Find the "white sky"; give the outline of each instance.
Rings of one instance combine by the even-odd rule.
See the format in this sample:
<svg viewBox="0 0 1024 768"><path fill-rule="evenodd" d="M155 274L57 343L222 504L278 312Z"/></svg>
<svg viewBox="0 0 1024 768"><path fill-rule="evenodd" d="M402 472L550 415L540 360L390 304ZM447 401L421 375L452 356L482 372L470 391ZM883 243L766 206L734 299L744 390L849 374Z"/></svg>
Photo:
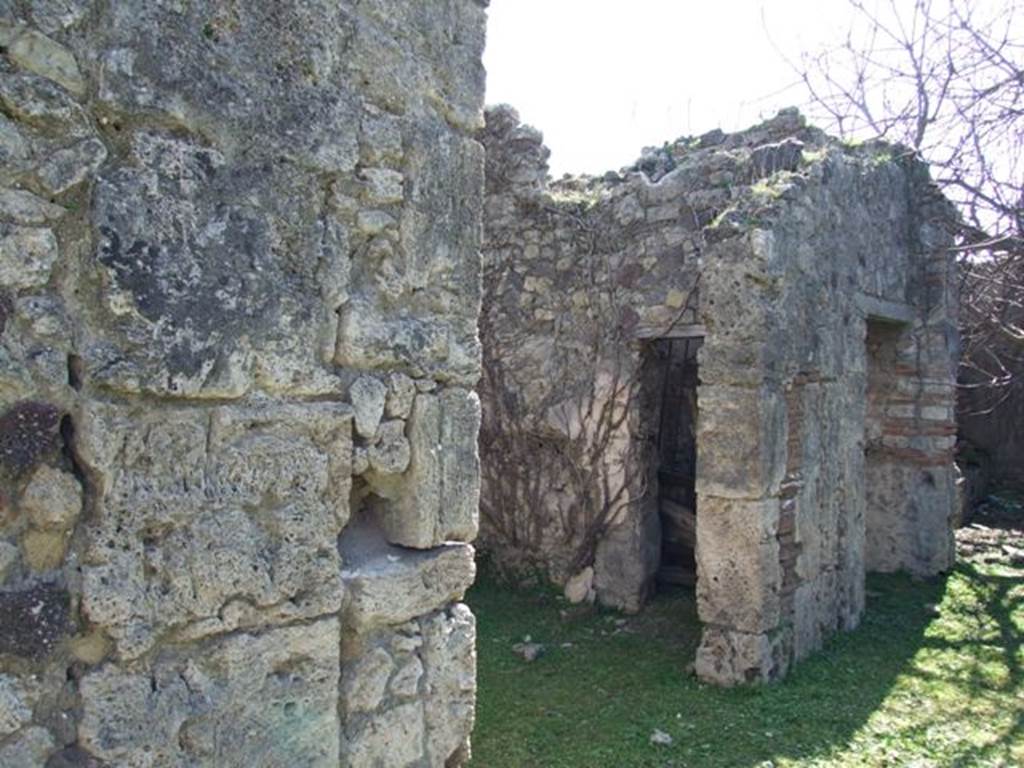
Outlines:
<svg viewBox="0 0 1024 768"><path fill-rule="evenodd" d="M661 144L683 135L697 135L716 127L734 131L775 113L781 107L803 102L804 94L780 52L797 60L801 50L813 49L842 35L850 18L847 0L491 0L485 61L488 73L487 103L510 103L518 109L523 120L541 130L551 151L551 174L614 171L638 158L642 147Z"/></svg>

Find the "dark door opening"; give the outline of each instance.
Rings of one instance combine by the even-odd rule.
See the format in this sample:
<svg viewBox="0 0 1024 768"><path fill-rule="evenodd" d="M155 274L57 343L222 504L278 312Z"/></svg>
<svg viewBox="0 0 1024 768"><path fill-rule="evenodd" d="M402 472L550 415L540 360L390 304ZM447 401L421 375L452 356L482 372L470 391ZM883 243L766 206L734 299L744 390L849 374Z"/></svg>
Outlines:
<svg viewBox="0 0 1024 768"><path fill-rule="evenodd" d="M702 344L702 337L657 340L653 342L661 374L659 419L657 437L657 503L662 535L660 563L656 578L660 584L693 586L696 581L695 547L696 543L696 435L698 375L697 352Z"/></svg>

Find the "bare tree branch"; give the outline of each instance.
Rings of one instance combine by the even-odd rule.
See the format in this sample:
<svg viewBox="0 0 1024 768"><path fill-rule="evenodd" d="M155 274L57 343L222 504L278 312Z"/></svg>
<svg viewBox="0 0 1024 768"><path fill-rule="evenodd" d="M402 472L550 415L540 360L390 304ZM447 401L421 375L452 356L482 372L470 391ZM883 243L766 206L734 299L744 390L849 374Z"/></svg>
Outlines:
<svg viewBox="0 0 1024 768"><path fill-rule="evenodd" d="M873 2L849 0L854 17L841 45L802 54L798 62L789 62L807 87L810 115L844 138L854 140L877 136L906 145L933 166L937 182L959 209L962 220L949 223L960 234L956 252L961 264L962 382L966 387L991 389L985 408L1024 394L1024 84L1024 0L984 3L969 0L928 0Z"/></svg>

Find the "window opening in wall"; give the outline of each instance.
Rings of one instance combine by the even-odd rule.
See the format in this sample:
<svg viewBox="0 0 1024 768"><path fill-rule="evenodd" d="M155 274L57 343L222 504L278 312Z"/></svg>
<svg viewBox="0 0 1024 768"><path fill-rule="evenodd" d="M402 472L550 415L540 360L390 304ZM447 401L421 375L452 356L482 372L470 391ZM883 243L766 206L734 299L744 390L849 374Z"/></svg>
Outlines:
<svg viewBox="0 0 1024 768"><path fill-rule="evenodd" d="M902 529L906 517L900 504L906 493L901 479L902 473L894 468L902 463L900 456L903 441L908 441L907 430L914 410L907 393L900 386L900 342L907 329L905 325L887 320L868 317L866 325L866 359L867 367L865 429L865 563L868 571L889 571L898 569L900 560L898 543L906 539L907 532Z"/></svg>
<svg viewBox="0 0 1024 768"><path fill-rule="evenodd" d="M694 586L696 579L696 562L695 558L697 505L695 488L697 445L696 441L698 373L697 352L704 339L695 337L656 340L653 344L661 375L656 464L658 513L661 529L661 551L657 579L660 585L676 585Z"/></svg>

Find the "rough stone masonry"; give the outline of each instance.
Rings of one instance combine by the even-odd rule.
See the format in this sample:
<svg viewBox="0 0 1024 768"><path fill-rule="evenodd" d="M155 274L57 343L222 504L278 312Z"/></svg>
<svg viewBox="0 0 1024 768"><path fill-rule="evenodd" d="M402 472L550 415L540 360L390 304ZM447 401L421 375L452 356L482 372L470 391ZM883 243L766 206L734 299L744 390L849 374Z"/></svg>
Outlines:
<svg viewBox="0 0 1024 768"><path fill-rule="evenodd" d="M726 684L778 678L834 631L856 627L864 610L864 571L942 572L952 564L952 528L957 511L953 406L958 339L955 266L946 227L953 210L930 182L927 169L904 148L877 143L849 147L822 134L792 109L744 132L685 138L650 152L623 173L549 181L541 133L520 123L514 109L489 109L482 139L487 151L484 264L481 548L505 571L543 571L574 600L592 599L626 610L638 610L655 586L669 506L695 555L696 596L703 634L695 668L705 680ZM665 443L664 397L672 382L656 345L671 340L692 351L700 340L693 435L697 456L690 491L697 504L665 501L655 442Z"/></svg>
<svg viewBox="0 0 1024 768"><path fill-rule="evenodd" d="M303 2L0 0L0 765L21 768L72 766L453 766L468 759L475 693L474 618L460 599L475 575L471 542L477 529L480 240L484 152L472 135L482 124L485 0L307 0Z"/></svg>

